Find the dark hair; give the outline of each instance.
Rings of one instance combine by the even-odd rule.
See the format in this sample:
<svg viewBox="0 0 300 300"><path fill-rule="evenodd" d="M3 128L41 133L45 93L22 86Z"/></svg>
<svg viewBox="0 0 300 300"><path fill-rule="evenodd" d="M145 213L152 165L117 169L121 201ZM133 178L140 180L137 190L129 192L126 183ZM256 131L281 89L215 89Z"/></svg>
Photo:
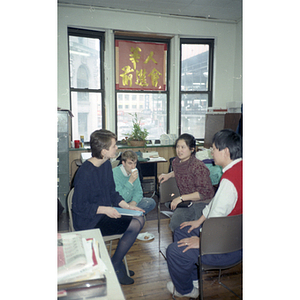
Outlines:
<svg viewBox="0 0 300 300"><path fill-rule="evenodd" d="M233 160L237 159L242 157L242 141L241 136L237 133L230 129L225 129L220 131L215 134L212 140L212 144L215 144L215 147L220 151L226 148L228 148L230 153L230 158Z"/></svg>
<svg viewBox="0 0 300 300"><path fill-rule="evenodd" d="M137 161L138 159L138 157L136 153L132 150L127 150L123 152L121 156L121 160L122 162L124 161L125 163L128 159L133 161Z"/></svg>
<svg viewBox="0 0 300 300"><path fill-rule="evenodd" d="M192 154L195 154L196 150L196 139L191 135L187 133L183 133L185 134L180 135L177 139L175 143L175 149L177 146L177 144L179 140L184 140L186 144L189 148L191 151L192 149L193 148L194 148L194 152L193 150Z"/></svg>
<svg viewBox="0 0 300 300"><path fill-rule="evenodd" d="M90 136L90 145L92 153L92 157L95 157L102 160L103 156L101 153L103 149L109 150L109 146L110 147L112 142L112 138L117 139L116 135L112 132L108 130L102 129L93 132Z"/></svg>

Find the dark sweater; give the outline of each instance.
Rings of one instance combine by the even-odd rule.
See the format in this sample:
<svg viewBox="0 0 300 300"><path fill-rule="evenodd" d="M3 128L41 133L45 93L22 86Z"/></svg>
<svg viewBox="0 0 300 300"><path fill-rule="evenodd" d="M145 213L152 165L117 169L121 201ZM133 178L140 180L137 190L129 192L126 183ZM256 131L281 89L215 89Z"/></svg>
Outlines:
<svg viewBox="0 0 300 300"><path fill-rule="evenodd" d="M95 167L92 163L87 160L81 166L76 174L74 181L74 191L72 209L74 230L85 230L94 228L96 225L104 215L100 214L96 214L98 206L113 206L117 207L122 198L115 189L115 185L113 177L112 168L110 161L107 161L99 167Z"/></svg>

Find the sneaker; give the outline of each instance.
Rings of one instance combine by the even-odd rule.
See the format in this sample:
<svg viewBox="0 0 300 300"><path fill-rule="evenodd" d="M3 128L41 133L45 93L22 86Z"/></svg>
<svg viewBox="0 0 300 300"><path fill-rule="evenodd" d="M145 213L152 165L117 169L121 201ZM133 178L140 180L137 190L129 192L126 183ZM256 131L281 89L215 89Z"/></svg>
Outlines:
<svg viewBox="0 0 300 300"><path fill-rule="evenodd" d="M194 280L193 282L193 286L198 289L199 289L199 281L198 280Z"/></svg>
<svg viewBox="0 0 300 300"><path fill-rule="evenodd" d="M171 281L167 283L167 288L171 294L173 294L178 297L182 297L197 298L199 295L199 290L197 288L193 287L192 291L189 293L183 295L176 291L176 290L172 281Z"/></svg>

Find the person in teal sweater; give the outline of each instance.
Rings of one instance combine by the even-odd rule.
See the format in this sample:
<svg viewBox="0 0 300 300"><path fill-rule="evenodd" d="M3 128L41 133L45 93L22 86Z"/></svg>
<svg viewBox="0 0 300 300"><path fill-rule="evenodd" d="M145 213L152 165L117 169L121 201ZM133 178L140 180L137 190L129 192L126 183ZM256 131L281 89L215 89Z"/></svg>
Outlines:
<svg viewBox="0 0 300 300"><path fill-rule="evenodd" d="M140 181L138 171L136 168L136 164L138 159L137 154L131 150L127 150L122 153L121 160L121 164L113 169L113 175L117 192L118 192L129 205L134 207L136 206L144 210L146 214L155 208L156 204L155 200L151 198L143 197L143 192Z"/></svg>

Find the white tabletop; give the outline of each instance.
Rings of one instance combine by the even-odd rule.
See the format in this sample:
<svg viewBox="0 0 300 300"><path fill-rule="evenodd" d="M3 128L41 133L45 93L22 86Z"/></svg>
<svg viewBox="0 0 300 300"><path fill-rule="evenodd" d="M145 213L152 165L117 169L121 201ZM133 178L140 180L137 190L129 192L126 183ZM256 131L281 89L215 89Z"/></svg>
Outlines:
<svg viewBox="0 0 300 300"><path fill-rule="evenodd" d="M125 298L122 290L116 275L113 267L105 244L101 233L99 229L90 229L92 230L77 231L75 232L81 235L85 238L94 238L98 241L99 245L100 255L101 258L105 264L108 270L105 273L105 274L107 281L107 296L101 297L93 298L93 300L99 299L100 300L125 300Z"/></svg>

